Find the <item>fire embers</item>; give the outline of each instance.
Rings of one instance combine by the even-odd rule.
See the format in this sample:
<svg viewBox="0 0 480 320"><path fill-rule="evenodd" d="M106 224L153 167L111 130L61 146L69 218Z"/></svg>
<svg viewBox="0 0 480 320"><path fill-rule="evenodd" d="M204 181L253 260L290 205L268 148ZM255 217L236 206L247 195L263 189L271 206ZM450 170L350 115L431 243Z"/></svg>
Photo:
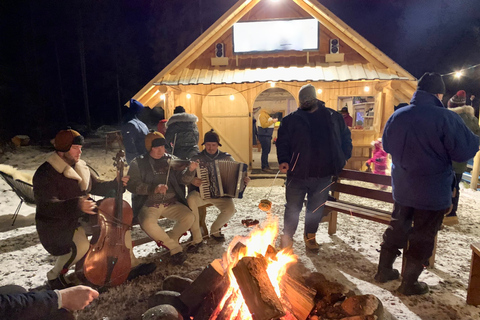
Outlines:
<svg viewBox="0 0 480 320"><path fill-rule="evenodd" d="M270 200L264 199L262 200L261 200L259 205L259 209L265 212L270 213L270 211L272 207L272 202Z"/></svg>

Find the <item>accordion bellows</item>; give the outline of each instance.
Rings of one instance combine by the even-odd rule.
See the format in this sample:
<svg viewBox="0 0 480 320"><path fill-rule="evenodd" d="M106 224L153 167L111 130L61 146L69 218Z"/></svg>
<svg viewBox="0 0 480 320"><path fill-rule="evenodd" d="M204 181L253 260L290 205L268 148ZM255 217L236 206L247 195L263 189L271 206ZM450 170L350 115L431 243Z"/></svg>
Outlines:
<svg viewBox="0 0 480 320"><path fill-rule="evenodd" d="M244 178L246 178L248 166L244 163L234 161L218 160L205 163L197 168L197 175L202 181L201 187L199 187L201 199L205 199L225 197L236 198L242 198L245 187Z"/></svg>

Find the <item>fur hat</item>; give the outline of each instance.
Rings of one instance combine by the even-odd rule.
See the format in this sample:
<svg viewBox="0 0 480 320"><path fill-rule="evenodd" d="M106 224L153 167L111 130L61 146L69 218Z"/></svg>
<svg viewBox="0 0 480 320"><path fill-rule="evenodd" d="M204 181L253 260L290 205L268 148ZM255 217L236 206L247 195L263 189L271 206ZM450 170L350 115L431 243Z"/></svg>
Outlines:
<svg viewBox="0 0 480 320"><path fill-rule="evenodd" d="M145 146L147 151L150 152L152 148L153 147L164 146L166 142L165 139L164 135L157 131L153 132L151 132L146 135L145 140Z"/></svg>
<svg viewBox="0 0 480 320"><path fill-rule="evenodd" d="M143 104L138 101L134 99L130 99L130 110L135 114L137 114L141 112L144 108Z"/></svg>
<svg viewBox="0 0 480 320"><path fill-rule="evenodd" d="M174 114L183 113L185 113L185 108L182 106L177 106L176 108L175 106L174 113Z"/></svg>
<svg viewBox="0 0 480 320"><path fill-rule="evenodd" d="M316 94L316 90L314 86L310 84L309 84L302 86L300 90L299 91L299 101L300 105L304 103L305 102L313 100L317 98Z"/></svg>
<svg viewBox="0 0 480 320"><path fill-rule="evenodd" d="M56 151L64 152L68 152L73 144L78 145L83 145L84 139L78 132L72 129L67 129L69 130L62 130L58 132L55 138L54 145Z"/></svg>
<svg viewBox="0 0 480 320"><path fill-rule="evenodd" d="M205 132L204 138L204 142L201 144L203 145L208 142L214 142L218 143L219 146L223 146L220 143L220 139L218 134L212 129L211 130L206 133Z"/></svg>
<svg viewBox="0 0 480 320"><path fill-rule="evenodd" d="M418 79L417 90L420 90L428 92L432 94L445 94L446 91L444 82L441 75L437 73L430 73L426 72L419 80Z"/></svg>
<svg viewBox="0 0 480 320"><path fill-rule="evenodd" d="M466 93L464 90L460 90L453 96L449 99L448 103L448 107L451 108L455 107L464 106L466 103Z"/></svg>

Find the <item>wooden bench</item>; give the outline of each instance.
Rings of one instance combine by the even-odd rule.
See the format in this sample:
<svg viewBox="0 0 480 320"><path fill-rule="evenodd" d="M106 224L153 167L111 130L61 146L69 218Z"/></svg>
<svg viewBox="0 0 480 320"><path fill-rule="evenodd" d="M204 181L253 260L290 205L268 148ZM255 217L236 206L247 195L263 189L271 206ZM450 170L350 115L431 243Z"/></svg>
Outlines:
<svg viewBox="0 0 480 320"><path fill-rule="evenodd" d="M206 219L206 208L212 206L212 204L208 204L198 208L199 213L199 217L200 229L202 233L204 239L209 237L209 234L205 219ZM133 247L147 243L153 241L150 237L146 236L145 237L139 238L132 241L132 243ZM134 225L138 225L138 220L137 222L135 218L133 224ZM160 219L164 219L166 218L161 217Z"/></svg>
<svg viewBox="0 0 480 320"><path fill-rule="evenodd" d="M330 187L334 197L338 201L327 201L325 205L325 209L331 212L321 221L329 223L328 232L331 235L336 233L337 227L337 213L339 212L353 216L388 225L391 219L391 211L382 210L374 206L363 206L355 203L338 200L341 193L393 204L394 202L391 191L372 189L353 184L346 184L345 180L371 183L379 185L391 186L391 177L383 175L344 169L340 174L336 182ZM436 248L436 237L435 244L432 256L429 261L429 268L433 268L434 264Z"/></svg>
<svg viewBox="0 0 480 320"><path fill-rule="evenodd" d="M467 293L467 304L476 306L480 305L480 243L476 243L471 245L472 253L470 275Z"/></svg>

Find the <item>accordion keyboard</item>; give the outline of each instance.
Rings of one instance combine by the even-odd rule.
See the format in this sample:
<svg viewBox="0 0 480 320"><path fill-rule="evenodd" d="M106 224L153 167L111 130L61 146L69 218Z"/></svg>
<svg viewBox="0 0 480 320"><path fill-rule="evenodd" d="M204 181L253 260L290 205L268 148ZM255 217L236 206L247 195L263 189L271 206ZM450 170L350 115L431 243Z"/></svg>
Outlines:
<svg viewBox="0 0 480 320"><path fill-rule="evenodd" d="M206 199L211 198L210 186L209 181L209 175L208 168L199 166L198 168L197 166L197 177L201 179L202 183L199 188L201 199Z"/></svg>

